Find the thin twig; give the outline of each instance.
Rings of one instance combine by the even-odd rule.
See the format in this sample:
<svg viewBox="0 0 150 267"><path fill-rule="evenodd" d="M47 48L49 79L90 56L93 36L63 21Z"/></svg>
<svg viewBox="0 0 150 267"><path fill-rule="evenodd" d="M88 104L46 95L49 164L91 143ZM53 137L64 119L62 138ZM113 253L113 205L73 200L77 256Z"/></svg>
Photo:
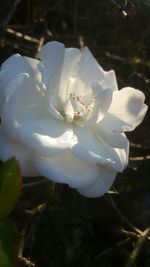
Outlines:
<svg viewBox="0 0 150 267"><path fill-rule="evenodd" d="M81 51L82 51L85 46L84 39L84 37L83 36L79 36L78 39L79 46Z"/></svg>
<svg viewBox="0 0 150 267"><path fill-rule="evenodd" d="M141 149L145 149L143 150L150 149L150 146L145 146L141 144L137 144L132 142L130 142L130 146L134 148Z"/></svg>
<svg viewBox="0 0 150 267"><path fill-rule="evenodd" d="M108 197L106 198L113 207L116 212L122 220L123 221L136 233L140 235L142 235L143 231L142 231L131 223L126 217L119 209L113 199L111 195L110 194L106 196ZM150 236L148 236L147 239L150 240Z"/></svg>
<svg viewBox="0 0 150 267"><path fill-rule="evenodd" d="M129 157L130 161L139 161L146 160L150 160L150 155L145 155L147 156L142 156L130 157L130 159Z"/></svg>
<svg viewBox="0 0 150 267"><path fill-rule="evenodd" d="M33 38L33 37L22 33L14 30L8 27L8 28L5 29L5 31L13 35L18 38L25 39L23 40L29 41L34 43L39 44L39 39Z"/></svg>
<svg viewBox="0 0 150 267"><path fill-rule="evenodd" d="M78 18L77 20L78 12L78 0L75 0L74 11L74 30L73 28L74 36L78 35L77 34L78 28Z"/></svg>
<svg viewBox="0 0 150 267"><path fill-rule="evenodd" d="M42 180L34 182L26 183L25 182L22 186L22 188L29 188L35 186L41 185L49 182L48 179L42 179Z"/></svg>
<svg viewBox="0 0 150 267"><path fill-rule="evenodd" d="M101 260L99 259L107 255L108 254L112 253L114 250L118 249L131 241L131 240L132 239L128 238L122 241L118 242L111 247L102 252L95 257L94 260L96 261Z"/></svg>
<svg viewBox="0 0 150 267"><path fill-rule="evenodd" d="M35 262L34 264L31 260L24 257L20 258L18 258L19 267L20 266L32 267L36 267Z"/></svg>
<svg viewBox="0 0 150 267"><path fill-rule="evenodd" d="M110 204L112 205L116 212L122 220L123 221L132 229L136 232L136 233L141 234L141 231L131 223L119 209L111 196L112 195L107 195L107 199L108 199Z"/></svg>
<svg viewBox="0 0 150 267"><path fill-rule="evenodd" d="M125 230L126 229L121 229L121 233L122 233L127 237L133 238L134 239L138 239L141 235L134 232Z"/></svg>
<svg viewBox="0 0 150 267"><path fill-rule="evenodd" d="M127 262L125 266L126 267L131 267L135 266L135 263L138 256L141 251L141 250L144 245L144 244L148 237L150 233L150 227L149 227L144 231L142 232L141 236L138 240L136 244L134 249L129 257Z"/></svg>
<svg viewBox="0 0 150 267"><path fill-rule="evenodd" d="M36 207L32 209L28 210L29 209L25 209L25 213L33 216L34 215L40 214L41 213L45 210L46 206L46 205L47 204L44 203L40 204Z"/></svg>
<svg viewBox="0 0 150 267"><path fill-rule="evenodd" d="M24 228L21 232L19 236L19 240L18 251L18 256L17 254L18 258L22 258L23 256L24 243L24 239L26 232L26 228Z"/></svg>
<svg viewBox="0 0 150 267"><path fill-rule="evenodd" d="M125 18L127 15L128 15L126 11L122 9L122 8L118 2L114 0L111 0L111 1L122 13Z"/></svg>
<svg viewBox="0 0 150 267"><path fill-rule="evenodd" d="M10 21L14 14L18 6L21 2L23 0L15 0L13 4L10 8L8 14L7 14L5 19L4 20L0 25L0 29L2 29L6 28L6 27Z"/></svg>
<svg viewBox="0 0 150 267"><path fill-rule="evenodd" d="M43 37L41 37L39 41L38 46L36 51L35 58L38 58L39 54L40 51L44 43L45 38Z"/></svg>

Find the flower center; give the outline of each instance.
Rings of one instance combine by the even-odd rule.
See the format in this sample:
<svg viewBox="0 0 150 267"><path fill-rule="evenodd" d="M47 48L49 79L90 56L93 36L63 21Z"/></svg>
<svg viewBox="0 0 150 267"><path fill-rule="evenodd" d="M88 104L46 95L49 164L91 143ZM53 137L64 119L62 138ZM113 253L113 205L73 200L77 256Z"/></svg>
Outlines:
<svg viewBox="0 0 150 267"><path fill-rule="evenodd" d="M84 97L79 96L74 93L71 93L69 97L64 106L64 115L66 119L66 121L71 123L72 122L79 122L87 119L88 116L90 112L94 111L93 110L95 98L93 97L88 97L84 96Z"/></svg>

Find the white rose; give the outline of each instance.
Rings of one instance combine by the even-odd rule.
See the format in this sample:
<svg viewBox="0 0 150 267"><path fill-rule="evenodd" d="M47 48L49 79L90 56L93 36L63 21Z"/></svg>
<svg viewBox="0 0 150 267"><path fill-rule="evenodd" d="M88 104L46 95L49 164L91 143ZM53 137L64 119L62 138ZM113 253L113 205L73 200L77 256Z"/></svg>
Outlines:
<svg viewBox="0 0 150 267"><path fill-rule="evenodd" d="M127 137L123 132L132 130L141 123L147 110L147 106L144 103L144 95L141 91L128 87L118 91L115 74L113 70L106 72L101 68L88 49L84 48L82 52L78 49L74 48L69 48L65 49L64 45L58 42L48 42L42 49L39 55L39 60L34 59L16 54L7 59L2 65L0 73L0 115L1 119L0 132L0 158L4 161L14 155L20 163L22 176L37 176L42 175L55 182L66 183L71 187L75 188L83 195L89 197L97 197L102 195L108 191L115 179L117 172L122 172L128 163L128 157L129 145Z"/></svg>

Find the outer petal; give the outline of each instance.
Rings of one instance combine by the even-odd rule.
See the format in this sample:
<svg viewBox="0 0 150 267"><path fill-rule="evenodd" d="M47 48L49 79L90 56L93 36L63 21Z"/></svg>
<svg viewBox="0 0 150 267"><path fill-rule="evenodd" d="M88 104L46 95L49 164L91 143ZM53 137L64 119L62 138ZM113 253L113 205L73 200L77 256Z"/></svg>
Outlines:
<svg viewBox="0 0 150 267"><path fill-rule="evenodd" d="M115 179L117 173L113 171L109 171L111 170L105 168L101 166L99 166L99 176L95 183L91 186L87 188L78 188L77 191L82 195L91 198L95 197L99 197L103 195L109 190L113 183Z"/></svg>
<svg viewBox="0 0 150 267"><path fill-rule="evenodd" d="M105 78L101 83L101 87L102 85L103 89L109 88L113 91L118 91L118 87L116 77L114 70L109 70L111 71L105 72Z"/></svg>
<svg viewBox="0 0 150 267"><path fill-rule="evenodd" d="M118 172L122 171L125 167L126 165L124 161L123 159L122 161L122 154L118 153L118 152L115 148L110 147L100 138L97 136L96 138L96 132L95 134L90 131L90 129L83 127L74 127L74 132L76 136L76 139L74 135L74 139L72 143L72 152L78 157L85 161L94 163L98 163L104 165L109 166L109 168L113 169ZM122 151L124 149L120 149L119 152L120 150Z"/></svg>
<svg viewBox="0 0 150 267"><path fill-rule="evenodd" d="M10 81L11 80L13 79L16 74L23 73L27 73L31 75L32 77L37 78L39 74L40 76L40 72L38 68L40 68L41 67L37 67L41 65L40 61L26 57L22 57L22 56L18 54L15 54L10 57L3 63L1 67L0 78L0 85L1 90L5 90L6 87ZM31 63L32 61L32 65Z"/></svg>
<svg viewBox="0 0 150 267"><path fill-rule="evenodd" d="M44 66L48 68L52 68L54 65L54 67L59 64L56 62L55 61L56 57L58 60L59 56L64 59L65 48L63 44L59 42L55 41L51 41L51 42L46 43L42 48L39 54L39 57L42 62L43 62ZM58 61L60 62L59 59ZM62 55L63 53L63 57Z"/></svg>
<svg viewBox="0 0 150 267"><path fill-rule="evenodd" d="M15 91L13 95L11 93L7 95L7 104L6 102L2 111L2 115L1 117L3 126L6 130L8 134L12 137L17 139L17 131L19 126L22 121L37 119L37 118L46 116L43 110L44 108L44 97L42 93L38 87L31 78L30 78L28 74L23 74L23 73L15 76L14 80L10 82L10 83L7 90L10 92Z"/></svg>
<svg viewBox="0 0 150 267"><path fill-rule="evenodd" d="M32 154L30 150L26 148L22 145L17 142L12 142L11 140L3 130L1 126L0 128L0 159L3 161L5 161L14 156L18 160L20 164L21 172L22 176L28 177L39 176L39 173L35 167L33 162L32 159Z"/></svg>
<svg viewBox="0 0 150 267"><path fill-rule="evenodd" d="M140 124L144 117L146 113L148 107L144 103L145 98L144 94L140 91L130 87L126 87L119 91L115 92L114 91L112 103L108 111L110 113L114 116L120 120L124 122L123 130L126 131L131 131Z"/></svg>
<svg viewBox="0 0 150 267"><path fill-rule="evenodd" d="M38 153L43 156L47 157L56 155L63 151L70 146L70 141L73 136L73 132L72 129L69 129L68 125L62 121L51 118L47 119L45 119L34 121L30 121L22 123L19 129L19 137L23 143L24 144L30 148L34 150L33 151Z"/></svg>
<svg viewBox="0 0 150 267"><path fill-rule="evenodd" d="M28 72L32 78L32 79L36 80L35 81L39 86L42 91L46 93L47 89L42 75L44 71L44 67L40 60L35 59L28 57L24 57L25 59L31 67L32 68L32 72Z"/></svg>
<svg viewBox="0 0 150 267"><path fill-rule="evenodd" d="M45 75L45 80L47 80L47 103L47 107L51 112L51 105L55 107L57 107L60 105L60 101L58 97L58 92L60 84L61 75L64 62L65 50L65 48L63 44L58 42L52 41L43 46L43 47L39 54L39 58L40 58L45 67L45 74L43 73L44 77Z"/></svg>
<svg viewBox="0 0 150 267"><path fill-rule="evenodd" d="M5 101L6 93L5 91L7 87L11 80L13 80L15 75L22 72L22 73L26 73L25 72L35 76L35 72L25 58L18 54L14 54L14 55L10 57L2 64L0 74L0 112Z"/></svg>
<svg viewBox="0 0 150 267"><path fill-rule="evenodd" d="M123 133L118 132L111 128L110 125L111 124L108 124L108 128L103 126L106 124L100 122L96 125L97 133L105 142L106 143L112 147L117 148L125 148L128 142L128 140L125 134ZM114 126L113 124L112 126Z"/></svg>
<svg viewBox="0 0 150 267"><path fill-rule="evenodd" d="M98 168L96 165L83 162L74 156L71 152L66 150L63 154L60 154L54 157L48 158L43 157L36 155L35 158L35 164L37 168L41 174L42 175L55 182L65 183L74 188L78 187L82 188L83 187L87 187L91 185L95 182L99 175Z"/></svg>
<svg viewBox="0 0 150 267"><path fill-rule="evenodd" d="M118 118L112 114L110 113L106 113L104 117L97 126L104 131L111 134L113 131L113 133L117 132L118 133L122 133L125 126L125 123L124 121ZM130 125L127 125L126 123L126 128L127 126L129 130Z"/></svg>
<svg viewBox="0 0 150 267"><path fill-rule="evenodd" d="M100 83L105 77L105 73L96 60L91 53L87 47L85 47L82 52L82 55L81 60L79 66L74 74L75 76L79 76L81 80L86 81L87 84L91 84L91 82L95 81Z"/></svg>
<svg viewBox="0 0 150 267"><path fill-rule="evenodd" d="M124 149L116 148L114 149L118 155L119 158L121 162L122 167L122 171L126 168L128 164L129 152L129 142L127 142L126 147Z"/></svg>

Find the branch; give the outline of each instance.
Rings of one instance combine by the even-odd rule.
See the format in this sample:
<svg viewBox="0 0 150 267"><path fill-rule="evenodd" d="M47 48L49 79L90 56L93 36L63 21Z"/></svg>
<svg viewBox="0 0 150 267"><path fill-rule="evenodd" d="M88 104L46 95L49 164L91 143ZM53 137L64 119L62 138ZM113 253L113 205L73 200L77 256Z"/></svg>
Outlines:
<svg viewBox="0 0 150 267"><path fill-rule="evenodd" d="M137 144L132 142L130 142L130 146L134 148L141 149L147 150L145 149L149 150L150 148L150 146L145 146L141 144Z"/></svg>
<svg viewBox="0 0 150 267"><path fill-rule="evenodd" d="M128 15L126 11L122 9L122 8L118 2L114 0L111 0L111 1L122 13L125 18L127 15Z"/></svg>
<svg viewBox="0 0 150 267"><path fill-rule="evenodd" d="M129 157L130 161L139 161L146 160L150 160L150 155L145 155L147 156L142 156L130 157L130 159Z"/></svg>
<svg viewBox="0 0 150 267"><path fill-rule="evenodd" d="M122 241L118 242L111 247L102 252L95 257L94 260L96 261L101 260L99 259L107 255L108 254L112 253L114 250L118 249L127 244L131 242L131 240L132 239L128 238Z"/></svg>
<svg viewBox="0 0 150 267"><path fill-rule="evenodd" d="M138 240L136 244L134 249L129 257L127 262L125 266L126 267L133 267L135 266L135 262L141 250L144 245L144 244L148 237L150 233L150 227L149 227L143 232L142 232L141 236Z"/></svg>
<svg viewBox="0 0 150 267"><path fill-rule="evenodd" d="M40 180L38 181L26 183L25 182L22 186L23 190L25 188L29 188L35 186L36 186L44 184L49 183L49 180L45 178L45 179Z"/></svg>
<svg viewBox="0 0 150 267"><path fill-rule="evenodd" d="M119 216L122 220L123 221L135 232L139 234L141 234L141 231L128 220L122 212L121 212L111 196L112 195L107 195L107 199L114 209Z"/></svg>
<svg viewBox="0 0 150 267"><path fill-rule="evenodd" d="M107 200L112 206L123 222L125 222L133 231L139 235L142 235L143 231L142 231L131 223L125 215L121 212L116 204L110 194L106 196L108 197L106 198ZM150 240L150 236L147 236L147 239Z"/></svg>
<svg viewBox="0 0 150 267"><path fill-rule="evenodd" d="M23 0L15 0L7 15L6 16L6 17L2 23L0 25L0 30L2 30L7 26L14 14L18 6L21 2Z"/></svg>
<svg viewBox="0 0 150 267"><path fill-rule="evenodd" d="M20 38L30 42L32 42L36 44L39 44L40 40L39 42L39 39L33 38L33 37L26 34L24 34L20 32L14 30L8 27L5 29L6 32L13 35L17 38Z"/></svg>

